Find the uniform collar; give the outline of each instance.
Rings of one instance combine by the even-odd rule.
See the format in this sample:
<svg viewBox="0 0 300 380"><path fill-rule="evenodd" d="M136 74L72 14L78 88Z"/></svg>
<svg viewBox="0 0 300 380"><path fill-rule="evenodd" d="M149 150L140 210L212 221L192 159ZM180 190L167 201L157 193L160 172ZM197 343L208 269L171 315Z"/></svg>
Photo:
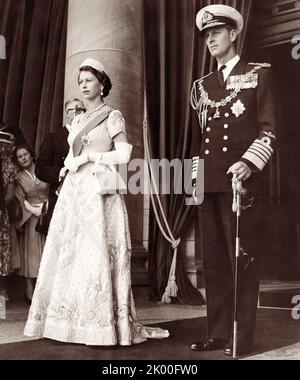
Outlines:
<svg viewBox="0 0 300 380"><path fill-rule="evenodd" d="M231 59L225 64L226 66L226 67L223 71L224 82L225 81L226 81L228 77L234 68L238 63L240 61L240 57L241 56L237 55ZM222 65L218 63L218 71Z"/></svg>

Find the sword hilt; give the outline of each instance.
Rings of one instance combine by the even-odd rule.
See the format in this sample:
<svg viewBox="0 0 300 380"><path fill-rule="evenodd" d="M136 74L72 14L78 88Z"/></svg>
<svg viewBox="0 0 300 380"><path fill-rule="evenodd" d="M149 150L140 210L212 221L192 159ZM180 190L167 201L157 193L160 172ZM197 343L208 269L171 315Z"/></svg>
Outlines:
<svg viewBox="0 0 300 380"><path fill-rule="evenodd" d="M237 174L235 173L233 173L232 183L233 197L232 210L234 213L238 213L240 216L241 208L241 196L247 193L247 191L242 185L242 181L237 179Z"/></svg>

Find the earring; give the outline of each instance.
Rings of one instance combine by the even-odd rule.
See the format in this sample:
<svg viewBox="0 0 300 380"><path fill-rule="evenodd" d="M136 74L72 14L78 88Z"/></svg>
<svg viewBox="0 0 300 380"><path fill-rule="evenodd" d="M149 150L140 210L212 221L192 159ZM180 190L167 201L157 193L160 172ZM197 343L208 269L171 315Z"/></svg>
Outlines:
<svg viewBox="0 0 300 380"><path fill-rule="evenodd" d="M102 97L103 95L103 89L101 89L101 93L100 93Z"/></svg>

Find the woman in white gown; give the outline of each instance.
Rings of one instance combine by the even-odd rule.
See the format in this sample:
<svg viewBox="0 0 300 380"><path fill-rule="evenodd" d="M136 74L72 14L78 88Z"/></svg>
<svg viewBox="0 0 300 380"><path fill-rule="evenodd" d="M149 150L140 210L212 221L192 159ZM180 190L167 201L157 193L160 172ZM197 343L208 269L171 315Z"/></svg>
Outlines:
<svg viewBox="0 0 300 380"><path fill-rule="evenodd" d="M52 218L43 254L35 290L24 333L28 336L46 337L60 341L78 343L89 345L127 345L143 342L148 338L164 338L169 336L168 331L157 328L144 327L137 321L131 287L130 261L131 247L126 207L121 194L99 195L99 182L93 173L97 170L128 162L132 147L127 141L124 119L119 111L110 109L103 100L112 87L106 71L101 63L93 59L88 58L81 64L78 79L80 89L86 101L87 112L74 118L68 140L70 147L69 153L64 165L68 170Z"/></svg>

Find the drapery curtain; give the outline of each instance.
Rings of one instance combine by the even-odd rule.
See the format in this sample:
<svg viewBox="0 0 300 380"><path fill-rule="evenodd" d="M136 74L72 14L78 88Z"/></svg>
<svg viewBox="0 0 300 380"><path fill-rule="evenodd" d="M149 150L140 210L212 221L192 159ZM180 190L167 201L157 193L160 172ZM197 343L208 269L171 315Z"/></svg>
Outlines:
<svg viewBox="0 0 300 380"><path fill-rule="evenodd" d="M10 125L19 128L22 132L29 145L37 151L45 135L61 126L63 121L63 105L67 15L67 0L0 0L0 34L6 38L6 60L0 60L0 118Z"/></svg>
<svg viewBox="0 0 300 380"><path fill-rule="evenodd" d="M208 73L213 69L214 63L205 47L204 41L200 39L195 24L196 13L203 7L212 4L226 4L234 7L242 13L245 23L245 28L238 41L238 52L242 51L251 14L252 0L213 1L197 0L144 0L144 33L145 55L145 77L147 92L147 102L150 148L152 158L172 160L176 158L183 160L191 157L191 132L193 124L198 122L193 116L189 101L191 87L194 80ZM167 284L173 253L173 249L160 232L153 213L150 211L149 252L150 250L149 264L151 295L152 299L160 299ZM183 236L187 228L191 228L195 212L195 207L185 205L185 196L180 194L174 194L174 187L171 180L171 195L161 195L161 199L170 227L175 239ZM178 253L176 272L176 281L179 289L176 302L187 304L203 304L203 298L190 282L185 271L184 249L181 244Z"/></svg>

